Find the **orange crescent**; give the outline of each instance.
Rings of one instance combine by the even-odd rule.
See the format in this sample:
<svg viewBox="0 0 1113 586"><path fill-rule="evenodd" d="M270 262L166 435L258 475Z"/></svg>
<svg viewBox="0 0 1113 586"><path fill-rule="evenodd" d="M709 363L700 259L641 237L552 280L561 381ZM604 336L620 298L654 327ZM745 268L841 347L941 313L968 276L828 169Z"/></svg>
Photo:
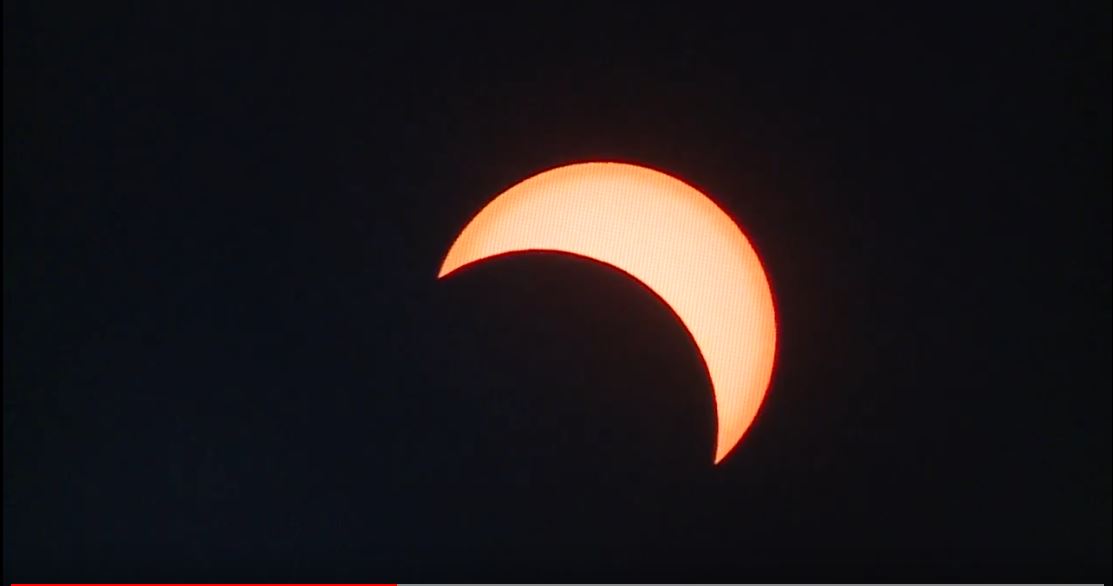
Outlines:
<svg viewBox="0 0 1113 586"><path fill-rule="evenodd" d="M518 183L494 199L464 228L448 252L438 276L442 278L465 265L497 255L521 251L550 251L576 254L619 269L650 288L670 306L689 331L707 367L715 399L718 427L714 462L719 464L740 440L754 419L771 380L776 343L776 324L771 290L764 270L752 245L731 218L705 195L680 180L660 172L630 164L593 162L569 165L546 171Z"/></svg>

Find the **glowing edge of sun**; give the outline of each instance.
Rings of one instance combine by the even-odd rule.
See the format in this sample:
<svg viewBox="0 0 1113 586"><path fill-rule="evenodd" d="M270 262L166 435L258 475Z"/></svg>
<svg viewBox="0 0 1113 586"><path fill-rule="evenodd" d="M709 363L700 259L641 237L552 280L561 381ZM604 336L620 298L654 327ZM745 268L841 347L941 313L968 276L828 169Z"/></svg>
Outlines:
<svg viewBox="0 0 1113 586"><path fill-rule="evenodd" d="M613 266L644 284L665 301L692 335L708 371L715 400L718 425L714 462L718 464L739 442L758 412L771 378L776 344L776 324L773 300L767 277L755 250L735 222L708 197L682 181L658 171L623 163L592 162L575 164L548 170L518 183L494 199L471 220L451 246L438 275L440 279L466 265L494 256L513 252L546 251L570 253Z"/></svg>

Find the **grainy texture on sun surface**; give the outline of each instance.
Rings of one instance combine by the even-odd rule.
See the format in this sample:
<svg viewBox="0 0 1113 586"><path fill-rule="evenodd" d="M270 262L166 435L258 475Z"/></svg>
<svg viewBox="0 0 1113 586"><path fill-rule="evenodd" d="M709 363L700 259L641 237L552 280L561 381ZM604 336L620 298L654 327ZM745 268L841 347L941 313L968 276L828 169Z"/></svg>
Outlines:
<svg viewBox="0 0 1113 586"><path fill-rule="evenodd" d="M440 270L442 278L465 265L494 256L516 252L545 251L572 254L614 267L640 281L673 311L692 337L709 372L715 398L717 431L713 462L719 463L736 445L754 419L769 384L776 346L776 327L772 293L759 257L736 223L703 194L674 177L639 166L606 162L591 162L552 169L529 178L501 194L468 223L450 249Z"/></svg>

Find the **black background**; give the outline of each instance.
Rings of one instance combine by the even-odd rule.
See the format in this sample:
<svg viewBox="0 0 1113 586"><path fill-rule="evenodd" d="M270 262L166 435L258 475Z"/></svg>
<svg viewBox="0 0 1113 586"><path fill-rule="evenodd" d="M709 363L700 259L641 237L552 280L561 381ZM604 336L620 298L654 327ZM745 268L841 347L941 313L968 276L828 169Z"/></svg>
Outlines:
<svg viewBox="0 0 1113 586"><path fill-rule="evenodd" d="M251 9L192 3L6 3L4 18L4 574L12 581L1109 580L1111 543L1110 394L1110 5L1074 3L874 7L741 5L728 10L673 3L667 8L521 4L518 8L281 5ZM713 468L714 408L705 369L687 333L665 304L626 277L582 259L542 254L501 257L438 282L438 266L456 234L485 203L513 183L548 168L589 159L627 161L667 171L707 192L744 227L767 267L780 319L777 371L757 421L728 460Z"/></svg>

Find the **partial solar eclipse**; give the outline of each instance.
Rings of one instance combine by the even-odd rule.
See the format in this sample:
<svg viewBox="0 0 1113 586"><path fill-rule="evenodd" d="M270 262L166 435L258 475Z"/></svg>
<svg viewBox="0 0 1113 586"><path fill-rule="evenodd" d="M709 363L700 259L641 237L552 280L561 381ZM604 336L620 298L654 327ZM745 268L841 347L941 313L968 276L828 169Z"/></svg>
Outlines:
<svg viewBox="0 0 1113 586"><path fill-rule="evenodd" d="M707 367L715 400L718 425L714 462L719 463L734 448L753 421L770 383L776 344L776 326L771 288L758 256L742 231L721 208L693 187L664 173L630 164L595 162L570 165L542 172L515 185L491 201L460 233L443 262L438 277L444 277L469 264L501 254L524 251L562 252L587 258L621 271L650 288L671 307L692 336Z"/></svg>

